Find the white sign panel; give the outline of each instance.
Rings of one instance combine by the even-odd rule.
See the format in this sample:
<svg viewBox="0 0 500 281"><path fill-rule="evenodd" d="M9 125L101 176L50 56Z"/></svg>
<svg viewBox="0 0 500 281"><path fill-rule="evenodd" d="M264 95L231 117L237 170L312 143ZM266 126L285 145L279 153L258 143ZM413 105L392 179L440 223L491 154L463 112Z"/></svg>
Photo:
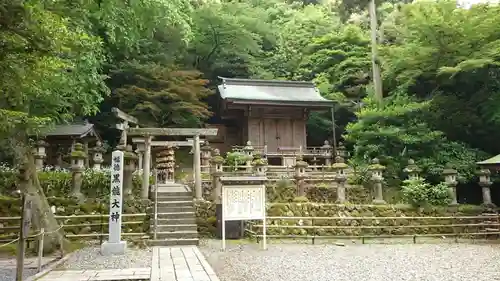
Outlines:
<svg viewBox="0 0 500 281"><path fill-rule="evenodd" d="M114 151L112 154L111 177L110 203L109 232L109 243L119 243L121 240L122 209L123 177L124 155L122 151Z"/></svg>
<svg viewBox="0 0 500 281"><path fill-rule="evenodd" d="M224 221L235 220L246 220L265 219L265 185L242 185L240 186L236 185L232 186L223 186L224 194L222 199L223 217Z"/></svg>
<svg viewBox="0 0 500 281"><path fill-rule="evenodd" d="M225 250L226 246L225 235L226 231L225 226L225 221L238 220L263 220L263 236L262 245L263 249L267 249L266 242L266 200L265 185L223 185L222 190L222 249Z"/></svg>

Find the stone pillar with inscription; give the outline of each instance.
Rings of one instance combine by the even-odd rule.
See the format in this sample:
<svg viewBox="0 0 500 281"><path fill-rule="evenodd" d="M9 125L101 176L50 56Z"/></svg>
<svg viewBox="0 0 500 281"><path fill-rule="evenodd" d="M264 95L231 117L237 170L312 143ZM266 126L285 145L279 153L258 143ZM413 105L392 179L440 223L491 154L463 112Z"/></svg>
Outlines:
<svg viewBox="0 0 500 281"><path fill-rule="evenodd" d="M337 198L336 202L340 204L344 204L346 201L346 196L345 183L347 179L346 170L348 167L348 165L344 163L344 159L340 156L336 156L335 161L336 162L332 165L332 169L336 172L335 176L335 180L337 184Z"/></svg>
<svg viewBox="0 0 500 281"><path fill-rule="evenodd" d="M133 173L135 172L135 168L137 159L137 157L133 152L132 146L131 145L127 145L124 154L124 170L123 175L124 173L124 179L123 181L124 187L123 187L125 196L132 196L133 194Z"/></svg>
<svg viewBox="0 0 500 281"><path fill-rule="evenodd" d="M93 149L92 147L93 161L93 169L97 171L101 170L101 166L104 160L103 159L103 153L106 151L100 141L99 140L96 144L96 145Z"/></svg>
<svg viewBox="0 0 500 281"><path fill-rule="evenodd" d="M382 173L385 169L385 166L381 165L378 159L374 158L372 161L372 163L369 167L369 171L371 172L371 179L373 183L373 189L374 195L373 204L384 204L386 203L384 199L383 198L383 191L382 187L383 177Z"/></svg>
<svg viewBox="0 0 500 281"><path fill-rule="evenodd" d="M71 153L71 159L72 163L71 167L72 173L72 188L71 195L81 201L85 198L81 192L81 188L83 181L83 174L85 167L85 159L87 158L87 154L84 151L83 145L81 143L77 143L74 145L74 149Z"/></svg>
<svg viewBox="0 0 500 281"><path fill-rule="evenodd" d="M295 177L297 188L297 196L305 196L305 187L306 169L308 165L303 159L301 155L298 155L296 159L296 163L294 167L295 169Z"/></svg>
<svg viewBox="0 0 500 281"><path fill-rule="evenodd" d="M125 253L127 246L127 242L121 240L121 232L122 218L123 202L122 198L123 190L123 181L124 157L124 152L117 150L112 153L111 176L110 200L109 232L108 240L101 245L101 253L106 256L113 255L121 255Z"/></svg>
<svg viewBox="0 0 500 281"><path fill-rule="evenodd" d="M210 146L208 141L205 141L202 147L201 148L201 157L202 173L210 173L210 169L211 155L212 150Z"/></svg>

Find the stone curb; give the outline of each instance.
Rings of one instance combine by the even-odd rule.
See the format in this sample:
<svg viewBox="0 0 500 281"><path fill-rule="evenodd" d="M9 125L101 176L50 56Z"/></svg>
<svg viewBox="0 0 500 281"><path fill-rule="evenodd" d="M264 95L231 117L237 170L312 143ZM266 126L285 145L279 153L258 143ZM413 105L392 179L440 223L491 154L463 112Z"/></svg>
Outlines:
<svg viewBox="0 0 500 281"><path fill-rule="evenodd" d="M47 274L51 271L58 267L61 264L71 257L73 254L74 253L70 253L66 255L58 260L57 260L54 262L49 263L49 265L44 269L40 272L36 274L25 279L24 281L34 281L43 276Z"/></svg>

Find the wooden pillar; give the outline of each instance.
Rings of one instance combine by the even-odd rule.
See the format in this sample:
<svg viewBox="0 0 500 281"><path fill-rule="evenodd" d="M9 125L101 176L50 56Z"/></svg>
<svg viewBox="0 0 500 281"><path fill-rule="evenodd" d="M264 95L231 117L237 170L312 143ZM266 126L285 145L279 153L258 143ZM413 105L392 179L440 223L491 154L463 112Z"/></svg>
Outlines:
<svg viewBox="0 0 500 281"><path fill-rule="evenodd" d="M149 185L151 161L151 137L146 135L145 139L144 148L145 148L144 152L144 156L143 161L144 159L143 168L143 177L141 194L141 198L146 199L149 197Z"/></svg>
<svg viewBox="0 0 500 281"><path fill-rule="evenodd" d="M196 199L202 199L202 190L201 167L200 142L200 137L199 135L195 135L193 141L193 155L194 171L195 179L194 177L195 185L195 195Z"/></svg>

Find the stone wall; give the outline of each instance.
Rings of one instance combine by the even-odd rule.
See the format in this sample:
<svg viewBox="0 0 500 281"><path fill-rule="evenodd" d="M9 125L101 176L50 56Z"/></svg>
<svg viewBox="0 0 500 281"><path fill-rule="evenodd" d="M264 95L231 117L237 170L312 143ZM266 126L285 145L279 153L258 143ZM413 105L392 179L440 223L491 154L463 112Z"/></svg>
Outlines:
<svg viewBox="0 0 500 281"><path fill-rule="evenodd" d="M267 202L280 203L293 202L296 197L297 189L293 180L281 180L269 182L266 186ZM309 202L326 203L335 203L337 199L337 191L336 184L332 182L319 182L314 184L310 183L306 185L306 197ZM372 202L372 195L370 189L359 185L350 185L346 190L346 196L349 203L356 204L368 204ZM384 197L387 203L398 203L400 200L400 196L399 191L392 188L384 188ZM213 188L211 182L207 180L202 182L203 196L204 200L212 200L211 193ZM193 191L195 189L191 187Z"/></svg>
<svg viewBox="0 0 500 281"><path fill-rule="evenodd" d="M68 197L48 197L49 204L56 207L56 216L76 216L71 218L59 218L58 221L64 225L65 234L74 235L95 234L108 233L108 218L99 216L85 217L87 215L109 214L109 200L103 200L87 199L84 203L80 203L75 199ZM151 215L143 217L122 217L122 233L149 233ZM0 217L13 217L20 216L21 212L21 200L18 198L0 196ZM140 200L125 200L123 211L124 214L128 214L151 213L151 202ZM9 240L9 238L17 236L18 230L19 220L9 220L0 220L0 240ZM89 238L98 239L98 236L89 235Z"/></svg>
<svg viewBox="0 0 500 281"><path fill-rule="evenodd" d="M340 236L414 234L464 232L465 228L457 227L453 229L449 227L443 227L433 228L424 226L440 224L444 225L474 223L479 223L478 219L435 219L430 217L473 216L479 215L485 211L484 207L469 205L460 205L456 207L434 207L422 209L417 209L407 205L346 205L311 203L270 203L267 207L267 216L272 217L375 217L380 219L360 220L347 219L337 220L313 220L309 219L299 220L268 220L268 224L274 225L321 226L339 226L339 228L321 228L314 229L308 228L268 228L268 235L303 235ZM198 229L201 235L211 237L215 235L216 226L215 205L211 202L205 201L196 203L196 208ZM403 226L398 227L355 229L340 228L342 226L362 226ZM382 219L386 217L429 217L424 219ZM479 227L474 228L468 227L467 232L480 231ZM418 228L403 227L410 225L423 226Z"/></svg>

